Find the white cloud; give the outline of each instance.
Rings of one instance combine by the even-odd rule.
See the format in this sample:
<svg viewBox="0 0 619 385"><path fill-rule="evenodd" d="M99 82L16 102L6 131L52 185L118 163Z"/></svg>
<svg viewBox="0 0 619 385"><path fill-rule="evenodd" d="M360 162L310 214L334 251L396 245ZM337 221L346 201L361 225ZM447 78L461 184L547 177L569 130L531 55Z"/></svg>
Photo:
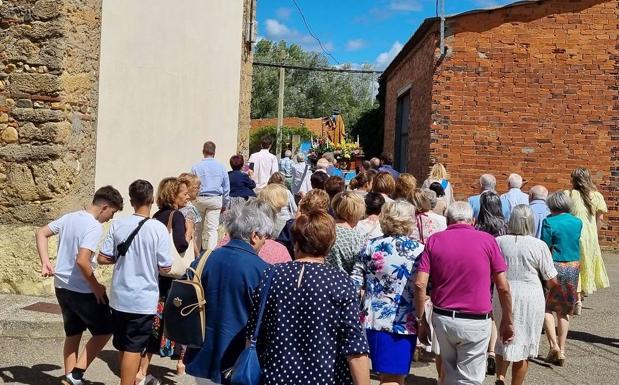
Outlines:
<svg viewBox="0 0 619 385"><path fill-rule="evenodd" d="M275 11L276 15L279 19L286 20L287 20L290 18L292 11L290 8L284 7L280 7L282 8L279 8Z"/></svg>
<svg viewBox="0 0 619 385"><path fill-rule="evenodd" d="M289 43L297 44L306 50L313 51L322 51L318 42L309 34L301 34L298 30L290 28L277 20L273 19L268 19L264 22L265 28L265 33L264 38L275 41L283 40ZM333 43L329 41L323 41L322 44L324 48L327 52L333 52L335 48Z"/></svg>
<svg viewBox="0 0 619 385"><path fill-rule="evenodd" d="M386 68L397 55L401 50L403 48L403 44L398 41L395 41L389 50L385 52L379 54L376 59L376 66L378 69L382 69Z"/></svg>
<svg viewBox="0 0 619 385"><path fill-rule="evenodd" d="M415 12L420 11L424 8L419 1L411 0L392 0L389 5L388 8L393 11L408 12Z"/></svg>
<svg viewBox="0 0 619 385"><path fill-rule="evenodd" d="M346 49L349 51L356 51L361 49L365 47L367 44L363 39L352 39L354 40L349 40L347 43Z"/></svg>

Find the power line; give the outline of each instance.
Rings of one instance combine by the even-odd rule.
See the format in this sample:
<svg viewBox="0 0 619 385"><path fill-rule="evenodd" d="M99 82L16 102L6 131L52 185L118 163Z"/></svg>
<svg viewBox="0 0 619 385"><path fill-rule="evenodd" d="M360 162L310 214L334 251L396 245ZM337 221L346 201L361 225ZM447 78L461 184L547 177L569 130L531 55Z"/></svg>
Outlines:
<svg viewBox="0 0 619 385"><path fill-rule="evenodd" d="M371 74L382 74L382 71L366 70L347 69L343 69L324 67L309 67L293 65L278 64L274 63L258 62L253 62L253 65L258 66L278 68L282 68L291 69L311 71L330 72L348 73Z"/></svg>
<svg viewBox="0 0 619 385"><path fill-rule="evenodd" d="M313 37L318 43L321 49L325 54L331 58L338 64L340 64L338 60L329 52L325 49L320 39L314 34L301 9L296 0L292 0L292 1L297 9L307 30L311 37Z"/></svg>

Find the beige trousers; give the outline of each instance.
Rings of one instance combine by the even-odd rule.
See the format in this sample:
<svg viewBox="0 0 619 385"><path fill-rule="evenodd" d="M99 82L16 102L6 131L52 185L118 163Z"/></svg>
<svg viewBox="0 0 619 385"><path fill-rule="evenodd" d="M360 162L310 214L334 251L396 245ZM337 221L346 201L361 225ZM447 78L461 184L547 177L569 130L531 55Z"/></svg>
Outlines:
<svg viewBox="0 0 619 385"><path fill-rule="evenodd" d="M201 250L213 250L216 246L218 242L218 234L219 220L222 207L222 196L203 197L199 196L194 203L194 205L202 217L202 221L196 224L195 233L195 240L196 244L201 245Z"/></svg>

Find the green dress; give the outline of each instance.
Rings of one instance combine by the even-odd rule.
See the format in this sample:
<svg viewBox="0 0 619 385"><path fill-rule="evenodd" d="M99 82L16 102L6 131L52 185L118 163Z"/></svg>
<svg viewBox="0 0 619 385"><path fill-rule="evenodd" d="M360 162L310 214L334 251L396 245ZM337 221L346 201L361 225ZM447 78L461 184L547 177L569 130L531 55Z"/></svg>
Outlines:
<svg viewBox="0 0 619 385"><path fill-rule="evenodd" d="M579 191L575 190L567 190L566 193L570 196L573 201L572 213L582 221L583 225L580 242L580 270L579 291L588 294L595 292L599 288L604 288L609 287L609 281L604 262L602 258L598 237L596 218L597 213L607 213L607 206L602 195L597 190L591 193L592 202L594 214L590 216Z"/></svg>

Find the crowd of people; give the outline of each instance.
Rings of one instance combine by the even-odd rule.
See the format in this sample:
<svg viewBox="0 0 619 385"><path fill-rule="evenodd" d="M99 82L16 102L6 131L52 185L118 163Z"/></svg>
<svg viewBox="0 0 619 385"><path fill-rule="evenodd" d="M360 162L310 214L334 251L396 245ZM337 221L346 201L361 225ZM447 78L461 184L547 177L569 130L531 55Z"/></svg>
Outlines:
<svg viewBox="0 0 619 385"><path fill-rule="evenodd" d="M479 178L480 193L458 202L446 168L440 163L433 164L427 179L420 184L412 174L396 172L388 154L364 162L360 172L347 184L333 154L326 154L313 166L300 154L285 153L280 161L270 151L271 139L263 138L260 151L251 155L247 163L240 154L230 157L230 171L215 158L216 145L209 141L203 145L203 158L186 173L161 180L156 191L150 182L136 179L128 188L133 214L113 221L99 250L104 225L124 206L122 195L110 185L98 189L89 207L66 215L37 230L36 239L44 276L53 276L66 334L64 349L65 385L83 385L85 371L110 338L120 354L120 385L158 384L148 371L152 354L177 360L177 372L192 375L198 384L228 383L231 369L253 335L256 339L264 384L370 384L370 370L378 374L381 384L404 384L417 348L434 353L440 384L481 384L486 374L496 375L496 384L505 384L508 368L512 364L512 385L524 383L529 357L537 356L543 327L551 347L545 359L551 364L564 366L570 316L581 314L584 297L609 284L597 237L607 207L586 169L577 167L566 190L550 193L540 184L523 192L524 178L514 173L507 178L507 193L498 194L496 177L486 173ZM206 301L205 340L201 347L187 347L166 338L164 320L166 297L174 280L173 263L177 255L190 255L195 268L200 258L207 258L200 277ZM100 264L115 265L109 293L94 273L93 258ZM59 235L56 267L51 264L48 252L48 238ZM88 329L93 336L80 352L82 333ZM265 300L264 314L257 308ZM159 209L151 216L154 203Z"/></svg>

